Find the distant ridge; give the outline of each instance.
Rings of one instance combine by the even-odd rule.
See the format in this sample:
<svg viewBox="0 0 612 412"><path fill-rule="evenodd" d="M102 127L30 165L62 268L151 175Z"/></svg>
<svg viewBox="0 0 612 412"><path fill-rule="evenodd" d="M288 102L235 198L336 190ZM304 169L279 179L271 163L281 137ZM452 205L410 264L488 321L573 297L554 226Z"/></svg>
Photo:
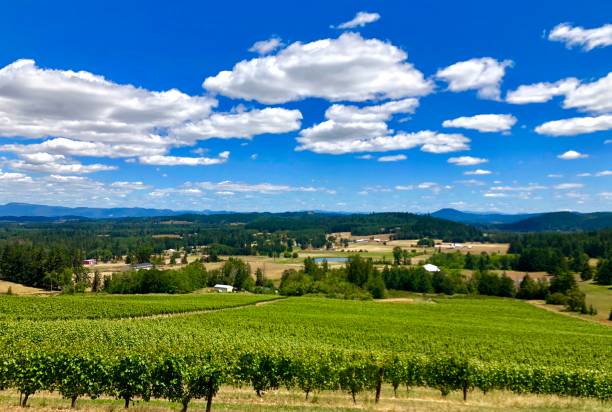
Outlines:
<svg viewBox="0 0 612 412"><path fill-rule="evenodd" d="M529 218L540 215L536 213L512 214L507 214L492 212L477 212L461 211L451 208L444 208L430 214L435 217L462 223L476 224L481 225L492 225L514 223Z"/></svg>
<svg viewBox="0 0 612 412"><path fill-rule="evenodd" d="M589 213L567 212L551 212L528 218L520 221L507 224L498 225L499 229L503 230L527 232L556 231L573 231L596 230L612 228L612 212L599 212Z"/></svg>
<svg viewBox="0 0 612 412"><path fill-rule="evenodd" d="M61 218L90 218L94 219L107 218L141 217L172 216L186 214L206 214L229 213L231 212L199 211L176 211L168 209L140 208L136 207L132 208L127 207L119 208L100 208L78 207L74 208L59 206L53 206L22 203L9 203L4 205L0 205L0 216L5 217L3 220L11 220L7 217L16 217Z"/></svg>

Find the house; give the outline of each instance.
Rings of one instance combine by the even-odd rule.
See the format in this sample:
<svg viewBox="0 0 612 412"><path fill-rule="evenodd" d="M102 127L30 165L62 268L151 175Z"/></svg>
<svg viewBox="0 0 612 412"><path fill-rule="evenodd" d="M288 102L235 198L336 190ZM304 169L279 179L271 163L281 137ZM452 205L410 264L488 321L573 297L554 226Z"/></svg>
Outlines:
<svg viewBox="0 0 612 412"><path fill-rule="evenodd" d="M220 284L215 284L214 287L215 291L222 293L229 293L233 292L233 286Z"/></svg>
<svg viewBox="0 0 612 412"><path fill-rule="evenodd" d="M438 266L431 264L425 264L423 267L426 271L431 273L432 272L440 272L440 270Z"/></svg>
<svg viewBox="0 0 612 412"><path fill-rule="evenodd" d="M86 266L90 266L98 264L96 259L84 259L82 262L83 265Z"/></svg>
<svg viewBox="0 0 612 412"><path fill-rule="evenodd" d="M150 263L141 263L133 265L133 269L137 271L140 270L149 270L153 268L153 265Z"/></svg>

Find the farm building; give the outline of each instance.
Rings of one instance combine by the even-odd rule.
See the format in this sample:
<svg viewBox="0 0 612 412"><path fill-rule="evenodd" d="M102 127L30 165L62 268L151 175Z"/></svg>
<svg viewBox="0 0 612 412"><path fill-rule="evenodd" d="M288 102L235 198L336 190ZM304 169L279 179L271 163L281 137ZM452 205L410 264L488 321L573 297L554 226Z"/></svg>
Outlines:
<svg viewBox="0 0 612 412"><path fill-rule="evenodd" d="M215 283L214 288L217 292L224 293L228 293L233 292L233 286L220 284L216 284Z"/></svg>
<svg viewBox="0 0 612 412"><path fill-rule="evenodd" d="M84 259L82 262L83 265L86 266L90 266L98 264L96 259Z"/></svg>
<svg viewBox="0 0 612 412"><path fill-rule="evenodd" d="M149 270L153 268L153 265L150 263L141 263L133 265L133 269L138 271L139 270Z"/></svg>
<svg viewBox="0 0 612 412"><path fill-rule="evenodd" d="M426 264L422 267L428 272L439 272L440 270L438 266L431 264Z"/></svg>

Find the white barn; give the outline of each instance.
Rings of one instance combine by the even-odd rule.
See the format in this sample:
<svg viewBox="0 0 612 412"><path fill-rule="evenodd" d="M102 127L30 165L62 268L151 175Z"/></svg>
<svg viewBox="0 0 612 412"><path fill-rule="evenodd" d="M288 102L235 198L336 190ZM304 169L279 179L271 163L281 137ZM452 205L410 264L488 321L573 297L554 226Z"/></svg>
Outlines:
<svg viewBox="0 0 612 412"><path fill-rule="evenodd" d="M440 272L440 270L438 266L431 264L426 264L422 267L428 272Z"/></svg>
<svg viewBox="0 0 612 412"><path fill-rule="evenodd" d="M214 287L215 291L222 293L228 293L233 292L234 287L230 285L216 284Z"/></svg>

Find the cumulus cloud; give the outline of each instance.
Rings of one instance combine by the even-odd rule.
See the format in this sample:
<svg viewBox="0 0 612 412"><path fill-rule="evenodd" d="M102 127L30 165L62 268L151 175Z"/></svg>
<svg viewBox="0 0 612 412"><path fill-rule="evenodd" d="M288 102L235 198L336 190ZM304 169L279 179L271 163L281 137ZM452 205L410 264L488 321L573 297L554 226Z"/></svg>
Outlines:
<svg viewBox="0 0 612 412"><path fill-rule="evenodd" d="M448 159L448 163L453 164L460 166L472 166L488 162L488 159L481 158L469 156L461 156L459 157L452 157Z"/></svg>
<svg viewBox="0 0 612 412"><path fill-rule="evenodd" d="M209 157L190 157L170 156L164 155L144 156L139 158L139 162L142 164L152 165L171 166L183 165L184 166L205 166L216 165L225 163L229 159L230 153L229 151L220 152L218 156L213 158Z"/></svg>
<svg viewBox="0 0 612 412"><path fill-rule="evenodd" d="M400 154L396 155L382 156L377 159L378 162L393 162L406 160L407 158L406 156L402 154Z"/></svg>
<svg viewBox="0 0 612 412"><path fill-rule="evenodd" d="M301 117L300 111L275 108L212 114L212 110L217 104L216 99L208 96L190 96L175 89L164 91L152 91L126 84L118 84L86 71L55 70L38 68L33 60L19 60L0 69L0 136L31 139L48 139L41 143L3 145L0 150L20 154L46 153L55 155L104 157L163 156L171 147L189 145L198 140L212 138L250 138L256 134L281 133L299 129ZM60 169L68 173L85 173L109 169L100 165L81 165L64 161ZM14 164L21 169L34 170L23 158ZM43 166L37 166L35 170L42 170Z"/></svg>
<svg viewBox="0 0 612 412"><path fill-rule="evenodd" d="M281 39L277 37L272 37L269 39L255 42L248 50L248 51L257 53L261 55L267 54L283 46Z"/></svg>
<svg viewBox="0 0 612 412"><path fill-rule="evenodd" d="M458 92L469 90L476 90L479 97L485 99L499 100L500 96L500 86L505 73L506 68L511 67L513 62L510 60L499 61L489 57L476 58L456 63L445 68L437 71L436 77L447 82L449 91Z"/></svg>
<svg viewBox="0 0 612 412"><path fill-rule="evenodd" d="M556 136L570 136L608 130L612 129L612 115L600 115L602 116L588 117L577 117L546 122L535 128L536 133L545 135Z"/></svg>
<svg viewBox="0 0 612 412"><path fill-rule="evenodd" d="M430 131L422 131L413 133L401 132L395 133L388 128L387 122L393 114L404 113L413 113L419 102L413 98L401 99L380 105L360 107L348 105L333 104L325 113L326 121L302 130L297 140L300 145L297 150L309 150L317 153L338 154L366 152L380 152L409 149L420 146L422 151L434 153L443 153L468 149L469 139L460 134L442 134Z"/></svg>
<svg viewBox="0 0 612 412"><path fill-rule="evenodd" d="M574 78L568 78L560 80L554 83L538 83L530 85L523 85L514 91L510 91L506 97L507 101L515 104L540 103L548 101L555 96L564 96L563 104L563 108L568 109L576 109L580 111L598 114L603 114L612 112L612 71L604 77L589 83L583 83Z"/></svg>
<svg viewBox="0 0 612 412"><path fill-rule="evenodd" d="M301 137L297 138L300 145L296 150L309 150L317 153L336 154L340 154L364 152L379 152L403 150L414 148L420 146L421 151L432 153L446 153L456 151L466 150L469 148L468 144L470 140L461 134L443 134L431 131L422 131L411 133L399 133L389 136L380 136L368 138L361 138L341 139L334 141L319 140L315 138L305 128Z"/></svg>
<svg viewBox="0 0 612 412"><path fill-rule="evenodd" d="M372 13L360 11L355 16L352 20L342 23L336 26L336 28L341 29L349 29L358 27L362 27L368 24L375 22L379 20L381 16L377 13Z"/></svg>
<svg viewBox="0 0 612 412"><path fill-rule="evenodd" d="M573 150L569 150L557 156L559 159L566 160L573 160L583 158L588 158L589 156Z"/></svg>
<svg viewBox="0 0 612 412"><path fill-rule="evenodd" d="M575 27L567 23L562 23L553 28L553 29L549 34L548 39L552 41L564 42L567 48L571 48L575 46L579 46L583 48L583 50L588 51L598 47L604 47L612 45L612 24L606 24L600 27L588 29L578 26Z"/></svg>
<svg viewBox="0 0 612 412"><path fill-rule="evenodd" d="M281 108L265 108L260 110L256 109L250 111L235 113L213 114L208 118L193 122L188 122L173 129L173 135L180 140L192 144L198 140L213 138L242 138L249 139L256 135L269 133L276 134L284 133L300 129L302 115L299 110L289 110Z"/></svg>
<svg viewBox="0 0 612 412"><path fill-rule="evenodd" d="M514 116L507 114L482 114L469 117L461 117L450 120L446 120L442 123L443 127L452 128L450 127L459 128L473 129L482 132L500 132L509 131L516 122L517 120Z"/></svg>
<svg viewBox="0 0 612 412"><path fill-rule="evenodd" d="M464 175L488 175L492 173L491 171L483 169L475 169L477 170L473 170L464 172Z"/></svg>
<svg viewBox="0 0 612 412"><path fill-rule="evenodd" d="M277 54L243 61L236 64L231 71L222 71L215 76L207 78L203 83L205 89L230 97L259 101L265 103L283 103L313 97L319 97L334 101L362 101L384 99L397 99L425 95L431 92L433 86L432 82L424 78L423 74L406 61L407 54L392 44L376 39L365 39L356 33L344 33L336 39L325 39L307 43L296 42L281 50Z"/></svg>
<svg viewBox="0 0 612 412"><path fill-rule="evenodd" d="M4 161L5 164L16 170L44 173L69 174L85 174L103 171L117 170L117 167L101 164L85 164L65 156L41 152L39 153L28 153L20 155L20 159Z"/></svg>
<svg viewBox="0 0 612 412"><path fill-rule="evenodd" d="M111 183L111 187L123 189L136 190L144 190L149 189L152 187L150 186L145 184L141 181L118 181Z"/></svg>
<svg viewBox="0 0 612 412"><path fill-rule="evenodd" d="M564 95L575 89L580 83L578 79L574 78L566 78L553 83L546 82L542 82L529 85L521 85L515 90L507 92L506 101L515 104L540 103L546 102L550 100L554 97Z"/></svg>

